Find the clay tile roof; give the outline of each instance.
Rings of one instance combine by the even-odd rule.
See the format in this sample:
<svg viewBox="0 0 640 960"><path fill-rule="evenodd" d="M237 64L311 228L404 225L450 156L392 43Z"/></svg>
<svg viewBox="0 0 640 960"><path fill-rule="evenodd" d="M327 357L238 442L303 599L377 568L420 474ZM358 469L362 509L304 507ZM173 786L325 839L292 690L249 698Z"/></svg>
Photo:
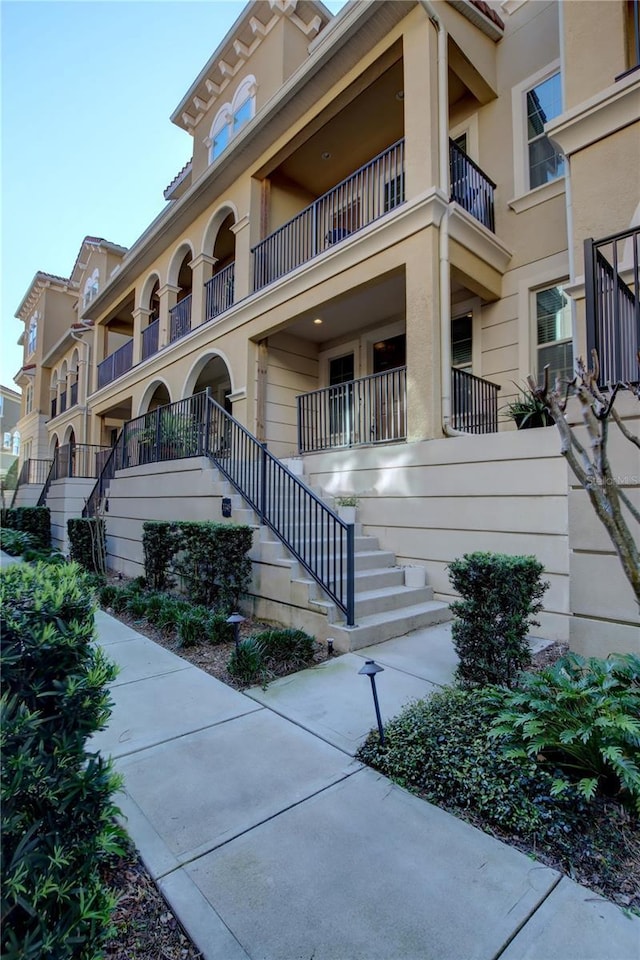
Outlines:
<svg viewBox="0 0 640 960"><path fill-rule="evenodd" d="M192 165L192 161L190 158L185 164L181 170L176 175L165 189L163 195L167 201L170 197L171 193L188 174L191 170Z"/></svg>
<svg viewBox="0 0 640 960"><path fill-rule="evenodd" d="M501 18L485 0L470 0L473 6L474 6L501 29L504 30L505 25Z"/></svg>
<svg viewBox="0 0 640 960"><path fill-rule="evenodd" d="M70 283L70 279L55 275L42 271L38 271L37 275L37 279L50 280L60 283L66 284Z"/></svg>

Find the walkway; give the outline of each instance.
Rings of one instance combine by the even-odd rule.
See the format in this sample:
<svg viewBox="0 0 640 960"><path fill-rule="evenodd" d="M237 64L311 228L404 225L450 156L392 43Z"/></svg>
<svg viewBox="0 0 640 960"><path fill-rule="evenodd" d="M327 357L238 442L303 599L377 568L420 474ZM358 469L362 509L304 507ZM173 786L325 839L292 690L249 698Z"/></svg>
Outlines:
<svg viewBox="0 0 640 960"><path fill-rule="evenodd" d="M120 802L132 838L173 909L207 960L497 960L637 960L640 956L640 919L628 919L616 906L443 811L412 796L352 759L359 743L374 722L369 680L357 671L372 656L386 669L377 677L382 715L390 718L406 700L424 695L451 678L455 662L447 624L343 656L245 695L230 688L100 611L97 616L98 640L122 669L111 690L115 704L109 728L94 739L95 746L113 755L127 785Z"/></svg>

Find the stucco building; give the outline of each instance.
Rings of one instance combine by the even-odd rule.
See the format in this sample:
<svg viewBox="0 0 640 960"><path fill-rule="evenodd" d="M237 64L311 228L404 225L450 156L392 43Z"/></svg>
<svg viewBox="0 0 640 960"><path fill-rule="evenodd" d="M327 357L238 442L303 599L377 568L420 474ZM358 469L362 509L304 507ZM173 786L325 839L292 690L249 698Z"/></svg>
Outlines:
<svg viewBox="0 0 640 960"><path fill-rule="evenodd" d="M637 0L583 3L523 0L352 0L335 18L315 0L259 0L249 3L170 116L192 141L192 158L164 191L168 205L130 250L87 236L68 280L38 273L17 313L25 323L25 362L17 378L26 396L21 429L24 458L52 460L56 447L87 447L86 489L117 443L99 490L109 501L107 526L112 564L128 572L140 569L140 523L153 517L217 518L231 489L232 518L262 523L255 550L253 601L255 612L335 635L345 648L444 616L448 561L475 548L534 553L544 562L550 584L539 632L588 651L635 648L638 638L637 604L582 492L573 487L553 429L518 431L503 411L527 375L549 365L553 376L570 375L576 357L598 347L606 380L638 380L635 353L639 345L638 242L640 216L640 38ZM349 496L359 498L355 542L316 505ZM170 403L175 421L200 423L198 441L169 448L158 410ZM390 575L393 565L426 567L429 585L412 594ZM635 491L640 475L638 457L620 448L621 472ZM256 450L263 446L303 477L319 501ZM617 402L624 416L637 421L637 403L624 391ZM361 633L339 626L343 612ZM267 484L279 501L267 510Z"/></svg>

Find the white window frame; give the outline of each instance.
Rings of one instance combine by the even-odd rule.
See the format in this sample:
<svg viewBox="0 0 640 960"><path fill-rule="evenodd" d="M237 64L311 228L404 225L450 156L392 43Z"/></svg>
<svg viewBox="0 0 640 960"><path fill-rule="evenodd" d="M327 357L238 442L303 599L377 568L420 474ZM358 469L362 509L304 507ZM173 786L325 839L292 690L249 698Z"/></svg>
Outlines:
<svg viewBox="0 0 640 960"><path fill-rule="evenodd" d="M576 353L575 332L573 318L572 299L566 291L566 286L570 281L566 275L565 277L540 284L530 289L530 324L532 347L532 373L539 381L544 368L540 368L539 360L540 348L555 343L560 344L570 342L572 347L572 363L575 363ZM538 340L537 325L537 294L556 287L561 287L564 295L567 299L571 318L571 332L570 337L552 341L541 345ZM549 385L554 387L554 382Z"/></svg>
<svg viewBox="0 0 640 960"><path fill-rule="evenodd" d="M233 140L255 116L256 110L256 95L257 89L256 78L252 75L245 77L236 90L231 102L224 103L217 112L211 127L209 135L204 141L209 151L209 164L217 159L230 145ZM238 129L234 129L235 114L248 102L250 103L250 117ZM215 143L216 137L227 127L227 141L218 153L214 154Z"/></svg>
<svg viewBox="0 0 640 960"><path fill-rule="evenodd" d="M37 310L32 316L29 322L27 333L27 356L32 356L37 347L38 322L39 318Z"/></svg>
<svg viewBox="0 0 640 960"><path fill-rule="evenodd" d="M466 133L467 143L467 155L476 163L481 166L479 158L479 134L478 115L475 113L453 127L449 130L449 139L455 140Z"/></svg>
<svg viewBox="0 0 640 960"><path fill-rule="evenodd" d="M83 300L83 307L87 307L98 294L99 290L99 271L96 267L89 278L87 278L84 289Z"/></svg>
<svg viewBox="0 0 640 960"><path fill-rule="evenodd" d="M25 415L31 414L33 410L33 384L27 384L25 392Z"/></svg>
<svg viewBox="0 0 640 960"><path fill-rule="evenodd" d="M514 184L515 197L509 201L509 206L517 213L561 194L565 191L565 175L560 176L549 182L532 189L529 184L529 141L527 125L527 92L559 72L562 88L561 60L558 58L537 72L516 85L512 89Z"/></svg>

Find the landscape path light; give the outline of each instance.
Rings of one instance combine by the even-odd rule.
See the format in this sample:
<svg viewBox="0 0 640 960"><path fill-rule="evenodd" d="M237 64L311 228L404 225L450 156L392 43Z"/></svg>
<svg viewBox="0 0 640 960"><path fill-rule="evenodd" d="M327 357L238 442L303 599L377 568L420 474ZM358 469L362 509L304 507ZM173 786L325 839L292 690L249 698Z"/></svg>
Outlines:
<svg viewBox="0 0 640 960"><path fill-rule="evenodd" d="M227 623L233 625L235 646L236 652L238 651L239 639L239 625L248 619L244 617L239 613L234 611L226 620Z"/></svg>
<svg viewBox="0 0 640 960"><path fill-rule="evenodd" d="M370 678L378 728L381 746L385 744L384 731L380 711L376 687L375 676L378 672L383 672L384 668L380 665L376 664L374 660L367 660L362 668L358 672L359 675L366 675Z"/></svg>

